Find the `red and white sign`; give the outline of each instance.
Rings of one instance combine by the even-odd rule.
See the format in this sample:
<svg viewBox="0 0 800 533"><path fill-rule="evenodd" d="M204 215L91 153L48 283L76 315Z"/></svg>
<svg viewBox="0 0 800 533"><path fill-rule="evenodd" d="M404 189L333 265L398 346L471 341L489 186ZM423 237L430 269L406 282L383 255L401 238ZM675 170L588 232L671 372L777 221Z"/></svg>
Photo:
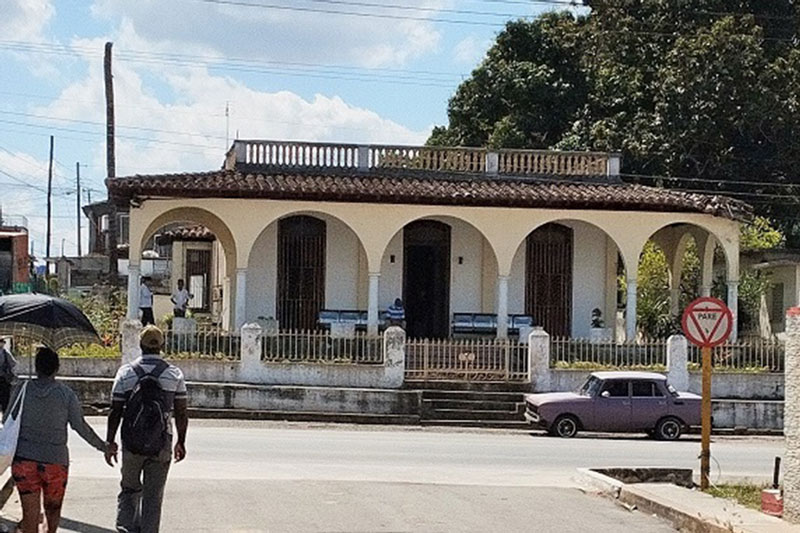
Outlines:
<svg viewBox="0 0 800 533"><path fill-rule="evenodd" d="M693 344L703 347L712 347L722 344L728 339L733 327L733 314L724 302L716 298L708 297L702 297L693 301L685 310L682 319L682 328L685 335Z"/></svg>

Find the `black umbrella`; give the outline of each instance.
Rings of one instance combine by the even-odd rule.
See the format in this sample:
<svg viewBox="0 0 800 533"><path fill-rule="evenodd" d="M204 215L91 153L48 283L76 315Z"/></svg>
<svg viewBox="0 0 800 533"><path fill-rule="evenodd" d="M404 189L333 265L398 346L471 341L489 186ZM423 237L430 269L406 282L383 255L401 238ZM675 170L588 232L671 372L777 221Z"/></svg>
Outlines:
<svg viewBox="0 0 800 533"><path fill-rule="evenodd" d="M32 338L56 350L72 344L100 342L97 332L83 312L70 302L56 297L38 294L19 294L0 297L0 335L17 336Z"/></svg>

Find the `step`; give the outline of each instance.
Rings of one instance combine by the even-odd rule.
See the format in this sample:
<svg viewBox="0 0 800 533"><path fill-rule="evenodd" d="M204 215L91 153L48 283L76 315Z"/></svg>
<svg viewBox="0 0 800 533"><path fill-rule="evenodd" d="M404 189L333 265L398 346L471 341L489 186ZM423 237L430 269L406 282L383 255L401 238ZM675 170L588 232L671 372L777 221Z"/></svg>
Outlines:
<svg viewBox="0 0 800 533"><path fill-rule="evenodd" d="M519 421L524 421L523 415L516 411L478 410L442 409L436 409L434 410L428 410L423 412L423 420L477 420L481 421L494 420Z"/></svg>
<svg viewBox="0 0 800 533"><path fill-rule="evenodd" d="M517 411L522 406L524 406L524 402L508 402L477 400L460 400L438 399L423 399L422 403L424 409L457 409L468 410L472 409L483 410L508 411Z"/></svg>
<svg viewBox="0 0 800 533"><path fill-rule="evenodd" d="M525 401L522 393L506 392L480 392L468 391L422 390L422 400L440 400L463 401L505 402L518 403Z"/></svg>
<svg viewBox="0 0 800 533"><path fill-rule="evenodd" d="M518 392L523 393L532 391L530 383L486 382L474 382L455 380L450 381L444 380L438 381L406 380L402 387L406 389L435 390L456 391L495 392Z"/></svg>
<svg viewBox="0 0 800 533"><path fill-rule="evenodd" d="M524 421L488 420L441 420L438 419L434 420L421 420L419 425L426 426L455 427L476 428L511 429L529 431L533 429L531 425Z"/></svg>

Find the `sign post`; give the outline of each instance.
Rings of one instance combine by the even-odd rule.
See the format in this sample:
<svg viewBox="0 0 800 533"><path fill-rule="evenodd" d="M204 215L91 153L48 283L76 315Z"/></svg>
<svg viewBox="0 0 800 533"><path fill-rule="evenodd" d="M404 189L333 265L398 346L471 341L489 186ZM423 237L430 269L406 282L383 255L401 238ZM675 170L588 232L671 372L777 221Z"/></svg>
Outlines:
<svg viewBox="0 0 800 533"><path fill-rule="evenodd" d="M711 352L712 348L725 342L730 335L733 325L733 315L724 302L716 298L703 297L695 300L684 311L682 319L682 329L689 341L701 348L702 364L701 441L701 467L700 471L701 490L706 490L709 485L710 460L711 412L711 371L712 363Z"/></svg>

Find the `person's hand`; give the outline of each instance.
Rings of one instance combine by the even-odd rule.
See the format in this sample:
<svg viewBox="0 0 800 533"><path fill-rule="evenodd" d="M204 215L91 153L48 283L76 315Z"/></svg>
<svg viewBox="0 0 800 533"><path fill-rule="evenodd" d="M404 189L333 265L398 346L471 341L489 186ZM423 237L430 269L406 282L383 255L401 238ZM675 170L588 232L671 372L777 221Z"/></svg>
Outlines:
<svg viewBox="0 0 800 533"><path fill-rule="evenodd" d="M104 454L106 463L112 467L118 462L118 446L115 442L107 443L107 447Z"/></svg>
<svg viewBox="0 0 800 533"><path fill-rule="evenodd" d="M174 450L174 457L176 463L182 461L186 456L186 451L185 444L181 443L176 443Z"/></svg>

